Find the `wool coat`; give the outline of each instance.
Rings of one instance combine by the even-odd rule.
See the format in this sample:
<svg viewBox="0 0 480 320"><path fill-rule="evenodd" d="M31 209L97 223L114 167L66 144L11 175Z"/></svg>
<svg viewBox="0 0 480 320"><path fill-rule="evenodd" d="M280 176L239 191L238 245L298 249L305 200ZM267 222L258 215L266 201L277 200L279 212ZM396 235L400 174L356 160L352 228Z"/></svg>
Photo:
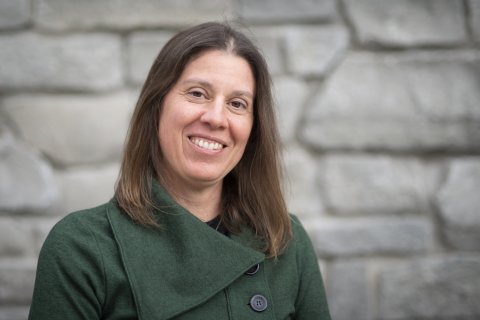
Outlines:
<svg viewBox="0 0 480 320"><path fill-rule="evenodd" d="M267 258L259 249L259 242L250 229L244 227L239 234L224 235L198 219L176 203L157 183L153 187L154 196L159 208L155 213L161 228L149 228L136 224L111 201L98 207L70 214L57 223L49 234L42 248L39 259L33 297L29 316L29 320L63 320L130 319L153 320L169 319L188 320L234 320L277 319L327 320L330 318L320 271L312 245L305 231L296 217L292 215L293 237L284 253L276 259Z"/></svg>

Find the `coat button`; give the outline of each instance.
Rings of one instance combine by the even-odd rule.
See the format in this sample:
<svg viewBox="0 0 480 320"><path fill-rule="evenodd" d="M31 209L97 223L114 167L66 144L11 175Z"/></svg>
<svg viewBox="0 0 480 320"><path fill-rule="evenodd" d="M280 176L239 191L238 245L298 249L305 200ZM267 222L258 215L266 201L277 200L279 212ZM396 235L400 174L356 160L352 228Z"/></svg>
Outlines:
<svg viewBox="0 0 480 320"><path fill-rule="evenodd" d="M250 276L255 275L258 271L260 267L260 266L261 265L257 264L253 266L245 272L245 274Z"/></svg>
<svg viewBox="0 0 480 320"><path fill-rule="evenodd" d="M261 312L265 310L267 307L267 299L262 295L256 294L258 295L254 295L250 300L250 306L253 310L257 312Z"/></svg>

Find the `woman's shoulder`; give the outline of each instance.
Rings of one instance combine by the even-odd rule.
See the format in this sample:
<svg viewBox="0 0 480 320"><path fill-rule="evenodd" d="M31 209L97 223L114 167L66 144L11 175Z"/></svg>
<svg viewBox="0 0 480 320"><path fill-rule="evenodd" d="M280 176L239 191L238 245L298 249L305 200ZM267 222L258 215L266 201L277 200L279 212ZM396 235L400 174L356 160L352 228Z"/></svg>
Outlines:
<svg viewBox="0 0 480 320"><path fill-rule="evenodd" d="M73 212L68 214L57 222L50 231L45 241L44 246L54 245L55 247L60 242L67 244L74 242L81 242L85 244L89 242L92 239L107 238L111 238L111 235L108 218L107 214L109 210L115 210L116 206L111 202L107 202L107 203L94 207Z"/></svg>

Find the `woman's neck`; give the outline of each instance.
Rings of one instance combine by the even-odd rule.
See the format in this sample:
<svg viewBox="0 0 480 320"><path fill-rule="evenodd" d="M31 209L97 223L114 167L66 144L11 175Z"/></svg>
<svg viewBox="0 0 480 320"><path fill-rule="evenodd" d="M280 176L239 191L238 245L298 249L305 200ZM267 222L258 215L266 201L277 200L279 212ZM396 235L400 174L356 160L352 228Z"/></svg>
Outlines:
<svg viewBox="0 0 480 320"><path fill-rule="evenodd" d="M194 188L193 186L178 185L178 183L174 183L169 179L165 177L160 177L159 181L173 199L179 204L202 221L208 221L218 216L221 210L221 206L222 182L213 185Z"/></svg>

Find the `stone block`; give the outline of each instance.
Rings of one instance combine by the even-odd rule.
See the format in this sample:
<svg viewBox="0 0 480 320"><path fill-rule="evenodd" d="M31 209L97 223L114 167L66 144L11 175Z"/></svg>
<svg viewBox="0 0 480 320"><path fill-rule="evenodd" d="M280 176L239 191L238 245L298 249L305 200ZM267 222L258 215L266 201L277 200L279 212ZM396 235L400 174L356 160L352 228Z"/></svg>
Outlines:
<svg viewBox="0 0 480 320"><path fill-rule="evenodd" d="M14 35L6 34L0 36L0 61L6 61L10 63L3 63L0 69L0 89L21 89L25 88L42 89L95 90L109 89L121 85L123 81L122 67L121 44L119 37L106 34L43 35L31 33L22 33Z"/></svg>
<svg viewBox="0 0 480 320"><path fill-rule="evenodd" d="M473 33L474 38L478 43L480 40L480 1L478 0L470 0L469 2L470 16L471 29Z"/></svg>
<svg viewBox="0 0 480 320"><path fill-rule="evenodd" d="M277 112L278 126L281 138L284 143L286 143L294 141L296 137L296 130L305 106L305 101L309 92L309 89L306 83L301 79L290 77L278 77L274 79L273 89Z"/></svg>
<svg viewBox="0 0 480 320"><path fill-rule="evenodd" d="M0 257L4 258L7 257L23 257L30 256L32 257L36 254L34 246L34 235L32 231L31 225L22 219L15 219L12 217L0 217Z"/></svg>
<svg viewBox="0 0 480 320"><path fill-rule="evenodd" d="M143 84L156 57L165 44L174 34L170 32L137 32L130 35L127 43L128 49L129 71L129 80L134 83L139 85Z"/></svg>
<svg viewBox="0 0 480 320"><path fill-rule="evenodd" d="M349 45L349 36L345 28L338 26L329 26L327 27L293 27L286 29L285 39L286 43L287 65L288 70L293 73L305 76L325 76L331 69L337 65L345 53Z"/></svg>
<svg viewBox="0 0 480 320"><path fill-rule="evenodd" d="M178 26L193 25L204 21L229 19L231 7L231 0L200 0L193 2L189 0L166 0L162 1L148 0L138 0L133 3L121 0L86 1L66 0L38 0L35 15L35 21L40 27L57 30L102 28L107 29L121 29L121 30L144 27Z"/></svg>
<svg viewBox="0 0 480 320"><path fill-rule="evenodd" d="M109 201L114 196L114 187L119 171L119 164L112 164L104 166L91 168L71 168L64 171L57 172L57 179L62 192L62 197L61 212L65 214L82 209L93 207Z"/></svg>
<svg viewBox="0 0 480 320"><path fill-rule="evenodd" d="M0 306L0 320L28 320L29 306L22 306L24 307L18 306L8 307Z"/></svg>
<svg viewBox="0 0 480 320"><path fill-rule="evenodd" d="M330 212L341 215L378 214L417 213L430 212L430 200L441 178L441 171L438 165L424 163L412 158L404 158L376 155L333 155L325 157L323 171L318 177L318 181L322 184L325 195L325 202Z"/></svg>
<svg viewBox="0 0 480 320"><path fill-rule="evenodd" d="M366 262L359 260L340 260L340 261L332 263L328 270L329 276L327 286L327 296L332 319L339 320L368 320L372 319L372 312L373 298L371 292L368 266Z"/></svg>
<svg viewBox="0 0 480 320"><path fill-rule="evenodd" d="M16 1L8 0L0 0L0 28L5 29L23 26L29 22L31 14L30 4L30 0L14 0Z"/></svg>
<svg viewBox="0 0 480 320"><path fill-rule="evenodd" d="M28 219L29 223L30 223L33 236L33 243L34 255L37 256L39 255L41 248L48 234L55 224L60 220L61 216L58 216L50 218Z"/></svg>
<svg viewBox="0 0 480 320"><path fill-rule="evenodd" d="M387 320L396 319L478 319L480 315L480 265L480 258L476 256L451 255L453 256L435 256L387 266L379 272L379 307L380 313L378 318Z"/></svg>
<svg viewBox="0 0 480 320"><path fill-rule="evenodd" d="M261 1L249 0L238 0L239 10L239 16L250 21L260 22L285 21L310 21L329 20L336 16L336 5L334 0L298 0L294 2L286 0L265 0Z"/></svg>
<svg viewBox="0 0 480 320"><path fill-rule="evenodd" d="M325 212L318 184L316 178L317 164L314 158L305 150L298 146L292 145L288 145L284 153L285 168L286 173L285 178L286 192L285 190L286 199L289 211L301 217L317 217L324 214Z"/></svg>
<svg viewBox="0 0 480 320"><path fill-rule="evenodd" d="M355 149L409 151L465 151L480 150L480 93L478 89L480 85L480 57L477 52L422 52L386 55L352 54L339 67L312 99L304 115L304 125L300 133L301 140L311 146L324 151L328 149ZM445 79L457 79L454 81L445 81Z"/></svg>
<svg viewBox="0 0 480 320"><path fill-rule="evenodd" d="M461 43L467 41L467 33L465 28L464 5L462 0L423 0L419 1L403 0L386 1L382 0L343 0L347 14L360 43L366 44L373 43L388 46L444 45Z"/></svg>
<svg viewBox="0 0 480 320"><path fill-rule="evenodd" d="M355 218L333 218L327 219L325 218L314 221L305 222L305 226L309 232L318 253L321 257L339 257L356 256L379 255L401 255L425 253L432 249L434 245L434 233L432 224L428 219L419 217L406 217L385 218L381 217Z"/></svg>
<svg viewBox="0 0 480 320"><path fill-rule="evenodd" d="M436 198L443 224L444 239L446 239L449 245L457 249L479 251L480 249L480 199L479 195L480 185L480 158L476 157L453 160L445 183L439 191Z"/></svg>
<svg viewBox="0 0 480 320"><path fill-rule="evenodd" d="M24 259L20 260L16 259L0 259L0 300L2 305L26 305L30 303L33 291L36 267L36 261L32 259Z"/></svg>
<svg viewBox="0 0 480 320"><path fill-rule="evenodd" d="M127 130L129 119L135 103L135 99L133 95L127 92L118 92L113 94L103 95L78 95L74 94L64 95L42 94L13 96L4 100L4 109L18 128L20 133L27 142L41 151L56 164L65 165L100 162L105 162L118 159L122 149Z"/></svg>
<svg viewBox="0 0 480 320"><path fill-rule="evenodd" d="M258 27L251 30L243 30L245 33L254 43L260 50L264 56L269 68L270 74L274 76L281 74L285 71L284 64L283 50L284 36L284 29L276 27L275 28L267 27L259 28Z"/></svg>
<svg viewBox="0 0 480 320"><path fill-rule="evenodd" d="M54 205L58 199L58 190L54 180L52 169L48 163L22 143L15 141L11 135L4 133L7 130L0 124L0 165L0 211L7 211L11 212L22 211L33 211L37 212L45 210Z"/></svg>

